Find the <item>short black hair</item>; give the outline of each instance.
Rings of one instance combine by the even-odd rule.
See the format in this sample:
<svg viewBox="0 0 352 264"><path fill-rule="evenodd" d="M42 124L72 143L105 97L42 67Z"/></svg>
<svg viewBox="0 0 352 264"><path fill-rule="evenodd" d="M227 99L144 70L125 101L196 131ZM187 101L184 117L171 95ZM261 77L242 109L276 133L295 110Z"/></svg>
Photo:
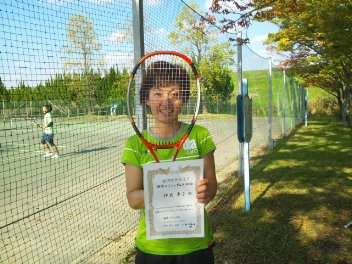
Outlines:
<svg viewBox="0 0 352 264"><path fill-rule="evenodd" d="M149 91L154 87L165 87L171 84L175 83L180 85L181 92L181 96L187 101L190 93L190 78L187 72L182 66L164 61L157 61L152 63L145 69L142 81L140 93L140 103L143 104L149 99Z"/></svg>
<svg viewBox="0 0 352 264"><path fill-rule="evenodd" d="M52 110L52 106L49 104L45 104L44 106L48 111L49 112L53 111Z"/></svg>

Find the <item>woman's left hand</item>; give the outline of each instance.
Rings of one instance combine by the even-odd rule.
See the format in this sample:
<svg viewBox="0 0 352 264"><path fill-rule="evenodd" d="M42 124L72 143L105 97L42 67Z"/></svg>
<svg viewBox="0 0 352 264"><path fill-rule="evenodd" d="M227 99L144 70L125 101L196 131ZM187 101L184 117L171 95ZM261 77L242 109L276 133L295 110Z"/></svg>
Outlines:
<svg viewBox="0 0 352 264"><path fill-rule="evenodd" d="M203 179L198 182L198 185L196 189L196 197L198 202L203 204L206 205L210 202L211 198L209 194L208 181L208 179Z"/></svg>

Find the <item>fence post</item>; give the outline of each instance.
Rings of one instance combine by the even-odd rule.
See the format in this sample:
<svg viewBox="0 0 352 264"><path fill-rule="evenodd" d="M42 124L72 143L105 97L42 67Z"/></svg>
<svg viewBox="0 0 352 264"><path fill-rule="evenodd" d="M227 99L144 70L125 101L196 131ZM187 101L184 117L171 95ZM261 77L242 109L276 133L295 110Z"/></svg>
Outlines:
<svg viewBox="0 0 352 264"><path fill-rule="evenodd" d="M133 0L133 34L134 56L134 63L137 64L140 58L144 56L145 52L144 45L144 33L143 10L143 0ZM137 116L143 118L138 118L137 123L138 127L144 129L147 127L146 118L146 114L145 110L140 103L140 93L139 89L135 89L135 101L136 109L140 112Z"/></svg>
<svg viewBox="0 0 352 264"><path fill-rule="evenodd" d="M268 149L271 150L273 149L272 132L272 61L270 56L268 61L269 65L269 82L268 101Z"/></svg>
<svg viewBox="0 0 352 264"><path fill-rule="evenodd" d="M298 94L298 108L299 120L299 124L303 123L302 122L302 87L299 83L298 86L298 90L297 88Z"/></svg>
<svg viewBox="0 0 352 264"><path fill-rule="evenodd" d="M285 138L286 136L286 72L287 71L283 70L283 127L284 132L283 134Z"/></svg>
<svg viewBox="0 0 352 264"><path fill-rule="evenodd" d="M305 126L309 125L308 124L308 89L304 89L305 93L304 99L304 103L305 117Z"/></svg>
<svg viewBox="0 0 352 264"><path fill-rule="evenodd" d="M242 32L240 29L237 33L237 64L238 92L239 95L242 95ZM243 162L244 164L243 155L243 143L238 141L238 157L239 163L238 176L240 176L240 177L244 175L244 169ZM238 117L238 112L237 114L237 119Z"/></svg>
<svg viewBox="0 0 352 264"><path fill-rule="evenodd" d="M5 118L5 102L3 98L2 103L2 112L4 123L6 119Z"/></svg>
<svg viewBox="0 0 352 264"><path fill-rule="evenodd" d="M305 123L305 87L304 89L303 85L301 85L301 110L302 124L304 120Z"/></svg>
<svg viewBox="0 0 352 264"><path fill-rule="evenodd" d="M292 79L291 82L291 132L293 129L293 123L295 118L294 109L294 79Z"/></svg>
<svg viewBox="0 0 352 264"><path fill-rule="evenodd" d="M250 211L250 180L249 169L250 165L249 144L250 139L248 138L247 131L247 126L248 122L247 117L250 117L245 106L244 117L245 121L244 127L245 131L245 139L243 143L243 172L244 182L245 204L245 210L246 212ZM244 99L246 95L248 98L248 80L243 78L242 83L242 95L243 99ZM245 105L245 101L242 103ZM252 114L251 112L250 115Z"/></svg>

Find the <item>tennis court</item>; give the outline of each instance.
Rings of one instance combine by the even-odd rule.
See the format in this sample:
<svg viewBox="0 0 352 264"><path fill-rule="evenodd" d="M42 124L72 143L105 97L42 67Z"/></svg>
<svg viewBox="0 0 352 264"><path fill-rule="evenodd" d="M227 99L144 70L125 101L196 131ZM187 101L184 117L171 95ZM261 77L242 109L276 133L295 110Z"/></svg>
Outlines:
<svg viewBox="0 0 352 264"><path fill-rule="evenodd" d="M85 252L94 252L98 242L105 244L107 240L115 240L135 227L137 219L136 212L131 211L126 203L124 185L123 166L119 163L119 159L125 139L132 134L127 118L122 120L87 122L78 121L62 122L58 121L56 127L57 132L55 136L61 155L59 160L44 157L42 148L40 144L41 130L23 121L17 121L11 129L8 123L2 123L0 138L1 138L2 196L3 203L1 224L2 228L2 237L5 243L3 253L14 258L9 257L6 261L10 263L17 259L25 260L29 263L36 263L40 260L44 263L51 263L59 254L63 261L74 262L81 259ZM69 242L66 237L72 237ZM56 252L58 248L63 252Z"/></svg>
<svg viewBox="0 0 352 264"><path fill-rule="evenodd" d="M25 121L17 121L10 127L9 123L1 123L0 135L1 143L2 191L2 217L1 222L2 238L5 243L2 254L7 256L6 263L13 263L17 258L28 263L52 263L57 261L73 263L86 262L90 258L94 258L97 251L106 248L109 244L120 245L120 252L129 249L123 244L133 242L131 235L127 240L124 236L134 232L139 213L130 209L125 198L124 169L119 160L126 138L133 134L127 118L92 121L57 119L55 140L58 145L61 155L60 159L45 158L40 142L41 130ZM218 146L215 155L218 170L233 163L237 155L236 120L235 116L226 118L199 119L198 123L208 128ZM266 138L266 119L255 119L255 127L263 127L260 137L253 137L253 146L263 144ZM218 175L220 184L225 179Z"/></svg>

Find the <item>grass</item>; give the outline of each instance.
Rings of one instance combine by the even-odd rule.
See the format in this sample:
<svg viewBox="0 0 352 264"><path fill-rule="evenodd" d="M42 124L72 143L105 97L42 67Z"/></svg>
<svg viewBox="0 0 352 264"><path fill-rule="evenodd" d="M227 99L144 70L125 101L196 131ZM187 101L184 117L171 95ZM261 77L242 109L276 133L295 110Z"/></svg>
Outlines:
<svg viewBox="0 0 352 264"><path fill-rule="evenodd" d="M340 122L330 117L314 117L309 123L307 127L301 127L286 139L278 143L273 151L251 161L251 212L244 212L243 182L241 178L209 212L217 244L214 250L217 263L348 263L352 263L352 228L344 228L346 224L352 220L352 138L351 129L343 128Z"/></svg>
<svg viewBox="0 0 352 264"><path fill-rule="evenodd" d="M269 72L266 68L265 70L259 70L243 71L243 78L248 78L248 92L249 96L253 99L252 104L253 114L257 116L268 116L269 86ZM284 75L282 70L277 69L273 69L272 74L272 110L274 115L281 115L283 111L284 105ZM288 115L290 111L290 105L292 94L292 79L290 76L286 76L286 93L285 98L286 102L286 114ZM234 103L238 92L237 86L232 97L232 103ZM294 100L298 100L297 88L295 90ZM233 75L233 82L237 84L237 76ZM294 111L298 111L297 109Z"/></svg>

